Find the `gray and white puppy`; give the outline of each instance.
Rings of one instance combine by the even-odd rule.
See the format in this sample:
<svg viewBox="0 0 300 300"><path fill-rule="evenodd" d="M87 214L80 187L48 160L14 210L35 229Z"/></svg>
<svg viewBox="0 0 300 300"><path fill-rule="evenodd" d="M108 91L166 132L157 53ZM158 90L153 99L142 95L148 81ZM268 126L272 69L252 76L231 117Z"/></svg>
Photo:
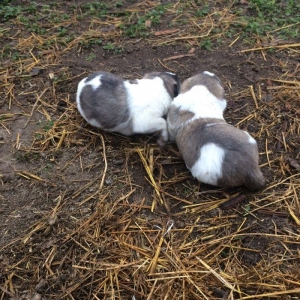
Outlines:
<svg viewBox="0 0 300 300"><path fill-rule="evenodd" d="M265 179L259 167L259 157L257 143L247 132L236 128L225 121L223 117L223 112L226 107L226 103L224 89L218 77L212 73L205 71L185 80L181 86L181 92L174 100L169 110L167 120L170 139L176 142L185 162L187 167L195 178L202 182L221 187L231 187L244 185L251 190L257 190L265 187Z"/></svg>
<svg viewBox="0 0 300 300"><path fill-rule="evenodd" d="M78 85L76 101L79 112L88 123L105 131L116 132L126 135L159 133L158 143L161 145L168 141L167 123L164 117L167 113L172 100L178 95L179 91L180 85L177 75L167 72L153 72L145 74L142 79L130 80L126 80L116 75L106 72L97 72L81 80Z"/></svg>

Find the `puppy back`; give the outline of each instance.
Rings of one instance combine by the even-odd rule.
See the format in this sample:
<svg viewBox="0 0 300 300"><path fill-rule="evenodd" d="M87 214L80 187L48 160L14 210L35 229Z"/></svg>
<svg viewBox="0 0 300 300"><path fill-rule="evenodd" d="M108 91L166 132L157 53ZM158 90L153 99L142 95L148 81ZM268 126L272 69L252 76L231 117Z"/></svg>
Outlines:
<svg viewBox="0 0 300 300"><path fill-rule="evenodd" d="M212 143L219 145L219 135L215 128L209 127L208 124L221 124L216 126L220 126L228 124L224 120L220 119L210 118L204 118L202 119L197 119L179 129L176 138L176 142L178 147L180 151L183 155L184 160L186 164L189 169L196 163L199 158L200 154L200 150L205 144Z"/></svg>
<svg viewBox="0 0 300 300"><path fill-rule="evenodd" d="M221 119L204 119L196 120L179 131L176 140L180 151L183 155L184 160L188 168L191 169L199 159L201 154L201 148L206 145L213 144L224 150L224 156L222 166L222 172L216 186L229 187L244 185L251 190L257 190L265 187L265 179L259 168L259 155L256 141L248 134L242 130L238 129Z"/></svg>
<svg viewBox="0 0 300 300"><path fill-rule="evenodd" d="M143 77L143 79L153 79L157 77L161 78L163 82L164 86L171 98L176 98L180 91L180 82L178 77L176 74L169 72L148 72L150 73L146 73Z"/></svg>

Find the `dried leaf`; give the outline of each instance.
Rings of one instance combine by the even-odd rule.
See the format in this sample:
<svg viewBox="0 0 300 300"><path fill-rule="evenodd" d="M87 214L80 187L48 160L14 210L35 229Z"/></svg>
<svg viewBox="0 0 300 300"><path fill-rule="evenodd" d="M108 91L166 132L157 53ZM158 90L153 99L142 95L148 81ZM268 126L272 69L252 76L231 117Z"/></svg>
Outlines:
<svg viewBox="0 0 300 300"><path fill-rule="evenodd" d="M285 108L288 110L290 110L292 107L291 103L287 102L285 104Z"/></svg>
<svg viewBox="0 0 300 300"><path fill-rule="evenodd" d="M195 56L195 54L181 54L183 55L179 55L168 57L163 59L163 61L173 60L189 56Z"/></svg>
<svg viewBox="0 0 300 300"><path fill-rule="evenodd" d="M146 28L147 27L151 27L152 22L150 21L152 20L146 20L145 23Z"/></svg>
<svg viewBox="0 0 300 300"><path fill-rule="evenodd" d="M41 279L35 287L36 291L39 292L43 292L45 290L46 286L46 281L43 279Z"/></svg>
<svg viewBox="0 0 300 300"><path fill-rule="evenodd" d="M286 120L284 122L283 120L282 127L283 132L286 132L287 131L288 123Z"/></svg>
<svg viewBox="0 0 300 300"><path fill-rule="evenodd" d="M157 36L169 34L175 33L179 31L179 29L167 29L169 30L164 30L155 32L155 36Z"/></svg>
<svg viewBox="0 0 300 300"><path fill-rule="evenodd" d="M54 73L49 73L49 76L50 80L53 80L55 76Z"/></svg>
<svg viewBox="0 0 300 300"><path fill-rule="evenodd" d="M298 161L292 158L287 159L289 160L290 165L294 167L295 168L300 172L300 166L298 162L296 162Z"/></svg>
<svg viewBox="0 0 300 300"><path fill-rule="evenodd" d="M194 53L196 49L195 48L191 48L188 53L191 54L193 54Z"/></svg>

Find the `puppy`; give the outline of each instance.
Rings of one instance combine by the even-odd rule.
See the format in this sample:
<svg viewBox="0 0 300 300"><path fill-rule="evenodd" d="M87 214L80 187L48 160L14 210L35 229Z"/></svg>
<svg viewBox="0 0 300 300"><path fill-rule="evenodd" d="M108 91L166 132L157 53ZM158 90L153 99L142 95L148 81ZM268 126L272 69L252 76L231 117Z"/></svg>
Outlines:
<svg viewBox="0 0 300 300"><path fill-rule="evenodd" d="M142 79L130 80L125 80L118 76L107 72L97 72L81 80L78 85L76 100L78 109L83 118L91 125L102 129L106 131L117 132L126 135L159 133L158 143L162 145L168 141L167 123L164 117L167 113L173 98L177 96L179 92L180 84L176 74L165 72L153 72L145 74Z"/></svg>
<svg viewBox="0 0 300 300"><path fill-rule="evenodd" d="M223 117L223 113L227 104L224 98L224 89L218 77L212 73L205 71L185 80L182 84L180 93L174 100L170 107L167 118L169 136L171 140L176 141L178 147L182 155L187 167L195 178L202 182L216 186L223 187L232 187L244 185L251 190L259 190L265 186L265 179L259 167L259 157L257 143L247 132L236 128L225 121Z"/></svg>

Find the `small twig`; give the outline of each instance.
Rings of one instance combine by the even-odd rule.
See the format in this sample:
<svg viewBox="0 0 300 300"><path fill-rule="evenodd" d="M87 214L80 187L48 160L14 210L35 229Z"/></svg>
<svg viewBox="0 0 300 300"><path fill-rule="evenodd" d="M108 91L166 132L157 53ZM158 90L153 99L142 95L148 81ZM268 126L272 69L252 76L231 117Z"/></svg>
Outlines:
<svg viewBox="0 0 300 300"><path fill-rule="evenodd" d="M284 48L288 48L299 47L300 45L300 43L296 43L294 44L279 45L275 46L277 45L272 46L262 47L253 48L241 50L242 53L245 52L255 51L264 50L275 48L284 49Z"/></svg>
<svg viewBox="0 0 300 300"><path fill-rule="evenodd" d="M99 192L103 187L105 178L107 170L107 163L106 154L105 143L102 135L100 135L101 141L102 141L103 153L104 164L105 164L102 178L99 188Z"/></svg>
<svg viewBox="0 0 300 300"><path fill-rule="evenodd" d="M162 63L160 59L158 59L159 63L166 69L174 73L176 73L176 70L172 69L164 64Z"/></svg>
<svg viewBox="0 0 300 300"><path fill-rule="evenodd" d="M168 57L163 59L164 63L166 61L178 59L185 57L188 57L195 56L195 54L181 54L183 55L179 55Z"/></svg>

